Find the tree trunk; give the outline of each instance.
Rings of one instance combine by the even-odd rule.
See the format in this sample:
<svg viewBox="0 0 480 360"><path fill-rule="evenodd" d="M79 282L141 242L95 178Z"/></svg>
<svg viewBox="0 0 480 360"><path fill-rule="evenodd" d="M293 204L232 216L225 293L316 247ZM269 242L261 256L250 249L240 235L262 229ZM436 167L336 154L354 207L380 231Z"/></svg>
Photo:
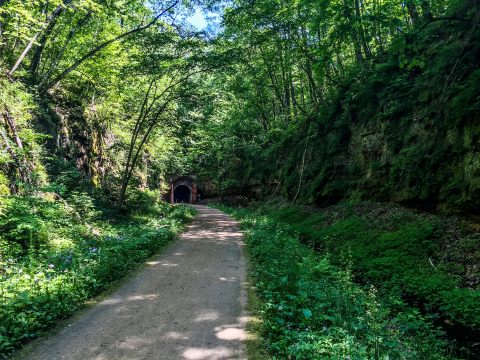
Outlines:
<svg viewBox="0 0 480 360"><path fill-rule="evenodd" d="M2 42L3 34L3 17L0 17L0 43ZM7 0L0 0L0 8L4 6L6 4ZM0 46L0 54L1 54L3 49Z"/></svg>
<svg viewBox="0 0 480 360"><path fill-rule="evenodd" d="M413 2L413 0L408 0L406 3L407 9L413 25L414 25L418 24L419 20L419 17L418 12L416 6Z"/></svg>
<svg viewBox="0 0 480 360"><path fill-rule="evenodd" d="M158 120L160 116L166 108L176 97L168 97L162 105L155 111L153 117L148 121L147 119L149 111L153 107L154 103L147 107L148 93L141 108L145 110L142 117L141 115L135 124L135 128L129 148L129 153L123 177L118 203L119 207L122 208L125 203L126 191L136 165L138 161L138 158L145 144L148 140L151 133L158 124ZM146 130L141 139L139 145L136 144L136 141L139 137L140 131L146 127ZM150 92L152 84L149 89Z"/></svg>
<svg viewBox="0 0 480 360"><path fill-rule="evenodd" d="M63 12L64 6L68 6L73 0L65 0L63 4L58 6L54 11L47 19L42 30L38 32L33 36L28 44L17 60L12 68L8 73L9 76L13 75L13 74L17 69L23 61L26 56L33 46L36 40L45 28L49 27L50 23L56 21L57 17Z"/></svg>
<svg viewBox="0 0 480 360"><path fill-rule="evenodd" d="M421 0L420 6L422 10L422 17L424 21L430 21L434 18L433 17L430 5L428 1L429 0L423 0L422 2Z"/></svg>
<svg viewBox="0 0 480 360"><path fill-rule="evenodd" d="M42 78L39 83L39 87L42 88L44 84L48 81L49 76L54 72L62 58L68 46L75 35L76 31L80 28L87 23L91 15L91 12L88 12L84 17L80 19L77 23L69 32L63 46L53 60L51 64L48 69L42 72Z"/></svg>
<svg viewBox="0 0 480 360"><path fill-rule="evenodd" d="M360 9L360 4L359 0L355 0L355 5L356 21L358 24L358 32L365 55L366 58L369 59L372 57L371 51L366 40L365 30L363 26L362 19L362 17Z"/></svg>
<svg viewBox="0 0 480 360"><path fill-rule="evenodd" d="M278 85L278 81L276 76L270 65L270 60L266 58L266 56L263 51L261 47L259 47L259 50L263 61L270 79L271 84L274 90L274 92L276 96L282 107L284 106L283 99L281 92L280 86Z"/></svg>
<svg viewBox="0 0 480 360"><path fill-rule="evenodd" d="M3 116L6 123L11 132L16 144L18 148L23 149L23 145L21 140L18 134L15 122L10 113L8 108L6 108L4 113Z"/></svg>
<svg viewBox="0 0 480 360"><path fill-rule="evenodd" d="M18 188L12 184L16 183L15 182L16 176L15 168L17 169L18 173L22 182L27 182L26 172L24 168L23 163L10 144L10 140L4 130L0 127L0 135L5 145L5 148L10 155L15 165L10 172L10 177L11 177L10 181L12 185L10 188L13 193L18 193Z"/></svg>
<svg viewBox="0 0 480 360"><path fill-rule="evenodd" d="M34 171L34 165L30 163L23 152L24 147L22 142L18 134L17 128L14 120L10 113L9 109L7 107L2 115L5 121L5 127L8 132L1 131L1 135L4 141L7 150L14 161L19 174L20 174L20 178L23 183L31 183L29 175ZM17 153L14 148L10 145L12 140L18 149L20 149L20 153Z"/></svg>
<svg viewBox="0 0 480 360"><path fill-rule="evenodd" d="M293 119L296 119L298 116L297 106L294 105L298 102L296 102L296 95L295 86L293 82L293 78L291 70L291 68L290 67L288 74L288 80L290 88L290 92L292 108L293 112Z"/></svg>
<svg viewBox="0 0 480 360"><path fill-rule="evenodd" d="M281 74L282 82L282 95L284 107L284 111L286 116L286 119L291 120L291 105L290 88L288 79L287 74L287 69L286 50L284 44L281 44L280 59Z"/></svg>
<svg viewBox="0 0 480 360"><path fill-rule="evenodd" d="M62 14L63 8L59 10L59 11L57 16L49 23L44 32L40 40L38 45L37 45L34 53L32 59L30 66L30 73L33 77L35 75L44 49L48 38L55 26L57 22L58 17Z"/></svg>
<svg viewBox="0 0 480 360"><path fill-rule="evenodd" d="M363 66L364 62L363 54L362 53L359 35L357 30L356 29L355 22L353 18L349 4L345 1L344 2L344 9L345 17L347 18L350 25L351 33L350 35L352 40L355 57L356 60L358 64Z"/></svg>
<svg viewBox="0 0 480 360"><path fill-rule="evenodd" d="M143 100L140 112L136 122L132 133L132 137L130 141L128 154L123 177L122 176L121 188L120 190L118 204L120 208L124 206L125 200L126 191L130 180L131 172L131 163L133 154L135 147L136 141L138 137L142 127L142 123L145 119L149 112L153 103L148 107L148 101L150 94L152 90L155 85L155 80L152 80L149 85L148 89Z"/></svg>

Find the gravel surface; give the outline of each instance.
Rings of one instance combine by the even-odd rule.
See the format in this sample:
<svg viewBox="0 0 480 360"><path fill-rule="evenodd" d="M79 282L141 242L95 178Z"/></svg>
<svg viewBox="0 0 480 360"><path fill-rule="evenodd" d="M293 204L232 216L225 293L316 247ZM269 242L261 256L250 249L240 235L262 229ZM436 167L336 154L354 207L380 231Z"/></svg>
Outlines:
<svg viewBox="0 0 480 360"><path fill-rule="evenodd" d="M246 299L244 284L245 276L242 235L236 222L220 211L203 206L195 206L199 213L180 238L159 256L148 261L145 269L130 279L106 299L79 316L70 324L51 337L37 342L23 359L47 360L64 359L72 360L159 359L245 359L244 341L246 336L244 328L246 317L244 310Z"/></svg>

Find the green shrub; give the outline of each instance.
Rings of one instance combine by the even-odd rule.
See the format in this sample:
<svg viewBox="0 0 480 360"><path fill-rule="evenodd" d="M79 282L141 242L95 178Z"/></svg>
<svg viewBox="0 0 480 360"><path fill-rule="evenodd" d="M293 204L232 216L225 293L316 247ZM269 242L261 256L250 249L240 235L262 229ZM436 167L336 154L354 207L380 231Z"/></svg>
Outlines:
<svg viewBox="0 0 480 360"><path fill-rule="evenodd" d="M0 216L0 232L5 240L20 245L25 253L31 248L38 250L42 246L47 244L48 232L45 220L51 215L56 213L58 209L57 205L53 205L38 198L22 197L16 197L9 201Z"/></svg>
<svg viewBox="0 0 480 360"><path fill-rule="evenodd" d="M1 197L3 197L9 195L10 195L10 190L8 186L9 184L7 177L1 173L0 174L0 203L1 201ZM0 163L2 162L0 158ZM0 204L0 208L1 210L1 206Z"/></svg>
<svg viewBox="0 0 480 360"><path fill-rule="evenodd" d="M126 203L128 204L128 211L135 213L152 213L156 211L158 206L161 195L158 191L146 190L142 191L138 189L133 189L128 190Z"/></svg>

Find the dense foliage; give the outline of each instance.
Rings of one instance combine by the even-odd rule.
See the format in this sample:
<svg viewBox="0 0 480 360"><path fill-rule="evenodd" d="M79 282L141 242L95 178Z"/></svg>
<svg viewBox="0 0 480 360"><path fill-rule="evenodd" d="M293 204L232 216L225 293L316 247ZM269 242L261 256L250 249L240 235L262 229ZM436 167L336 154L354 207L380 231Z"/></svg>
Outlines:
<svg viewBox="0 0 480 360"><path fill-rule="evenodd" d="M352 270L356 265L347 252L336 266L328 253L318 254L300 242L301 234L293 227L277 219L279 214L275 212L262 213L257 210L233 210L233 215L240 219L244 230L255 282L255 288L260 300L259 312L262 322L261 328L269 353L276 359L439 359L454 358L448 351L448 346L442 338L442 332L436 328L418 311L405 305L401 299L392 295L388 298L378 293L381 287L373 286L364 289L353 282ZM309 224L313 223L311 216Z"/></svg>
<svg viewBox="0 0 480 360"><path fill-rule="evenodd" d="M331 255L333 263L338 263L343 253L350 252L354 268L360 282L375 284L422 301L427 308L439 308L448 319L457 321L480 329L480 312L477 305L480 300L480 293L477 289L480 281L480 274L476 266L479 260L476 245L480 235L476 229L454 220L420 214L389 205L380 206L373 203L363 203L356 205L342 205L323 210L319 213L293 207L285 207L271 215L275 218L288 223L302 235L316 250L327 252Z"/></svg>
<svg viewBox="0 0 480 360"><path fill-rule="evenodd" d="M38 336L74 311L84 306L85 301L107 288L115 281L134 269L142 261L154 254L171 240L181 227L193 214L193 209L186 207L173 207L167 204L157 203L152 195L144 199L151 204L121 221L103 217L87 194L74 194L70 202L58 203L53 200L33 197L13 197L9 199L0 218L0 302L0 354L4 354L25 342Z"/></svg>
<svg viewBox="0 0 480 360"><path fill-rule="evenodd" d="M176 1L70 0L38 1L0 0L0 357L47 330L64 318L164 246L193 214L191 209L167 205L160 201L170 177L181 171L184 163L171 155L182 149L178 134L191 117L190 111L198 96L193 85L211 65L206 58L207 42L184 20L191 10L191 5Z"/></svg>
<svg viewBox="0 0 480 360"><path fill-rule="evenodd" d="M473 346L480 330L480 312L478 306L480 299L480 276L478 265L480 253L478 249L479 233L476 224L449 216L431 215L401 208L394 205L363 202L341 204L319 210L277 203L270 203L257 208L258 213L265 213L272 219L286 224L299 235L301 242L321 254L327 254L331 263L336 266L341 266L346 256L349 258L354 281L363 286L375 286L383 298L403 299L405 303L415 307L431 315L435 323L442 326L457 337L460 347ZM398 305L396 301L389 304L393 306Z"/></svg>
<svg viewBox="0 0 480 360"><path fill-rule="evenodd" d="M211 65L206 57L206 43L183 19L189 10L177 1L35 1L10 1L0 1L0 145L0 181L2 194L31 194L55 182L62 172L78 170L110 203L125 207L128 186L157 189L167 183L169 178L182 170L182 159L175 159L172 154L181 150L178 134L190 119L191 104L199 100L194 84Z"/></svg>
<svg viewBox="0 0 480 360"><path fill-rule="evenodd" d="M208 125L206 135L209 139L202 167L232 189L246 188L264 194L274 194L312 204L334 203L344 198L357 199L374 198L378 200L400 202L430 210L477 212L479 204L478 188L479 180L478 116L479 102L479 7L477 1L281 1L238 1L225 15L224 44L237 50L238 61L218 78L215 89L222 89L213 117L222 120Z"/></svg>

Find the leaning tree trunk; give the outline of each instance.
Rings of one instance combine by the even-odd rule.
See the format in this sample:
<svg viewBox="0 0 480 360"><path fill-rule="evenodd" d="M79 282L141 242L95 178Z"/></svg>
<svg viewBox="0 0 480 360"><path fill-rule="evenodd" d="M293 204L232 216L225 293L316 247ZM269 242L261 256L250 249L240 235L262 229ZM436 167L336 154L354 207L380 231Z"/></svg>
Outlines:
<svg viewBox="0 0 480 360"><path fill-rule="evenodd" d="M50 21L41 37L33 55L31 62L30 69L30 75L34 76L40 63L40 60L48 38L52 32L56 25L58 17L60 16L63 11L63 8L58 11L57 16Z"/></svg>
<svg viewBox="0 0 480 360"><path fill-rule="evenodd" d="M10 155L20 176L21 181L26 184L31 184L32 180L31 175L35 169L34 164L29 161L24 151L24 147L18 132L15 121L7 106L2 114L2 116L5 122L5 130L0 128L0 135L5 145L5 148ZM16 187L11 188L16 190Z"/></svg>
<svg viewBox="0 0 480 360"><path fill-rule="evenodd" d="M56 22L56 19L62 14L64 7L70 4L74 0L65 0L64 3L59 5L48 18L42 30L36 33L31 39L17 60L14 65L8 73L10 77L16 71L23 61L28 53L30 51L37 39L43 31L49 27L52 22Z"/></svg>

